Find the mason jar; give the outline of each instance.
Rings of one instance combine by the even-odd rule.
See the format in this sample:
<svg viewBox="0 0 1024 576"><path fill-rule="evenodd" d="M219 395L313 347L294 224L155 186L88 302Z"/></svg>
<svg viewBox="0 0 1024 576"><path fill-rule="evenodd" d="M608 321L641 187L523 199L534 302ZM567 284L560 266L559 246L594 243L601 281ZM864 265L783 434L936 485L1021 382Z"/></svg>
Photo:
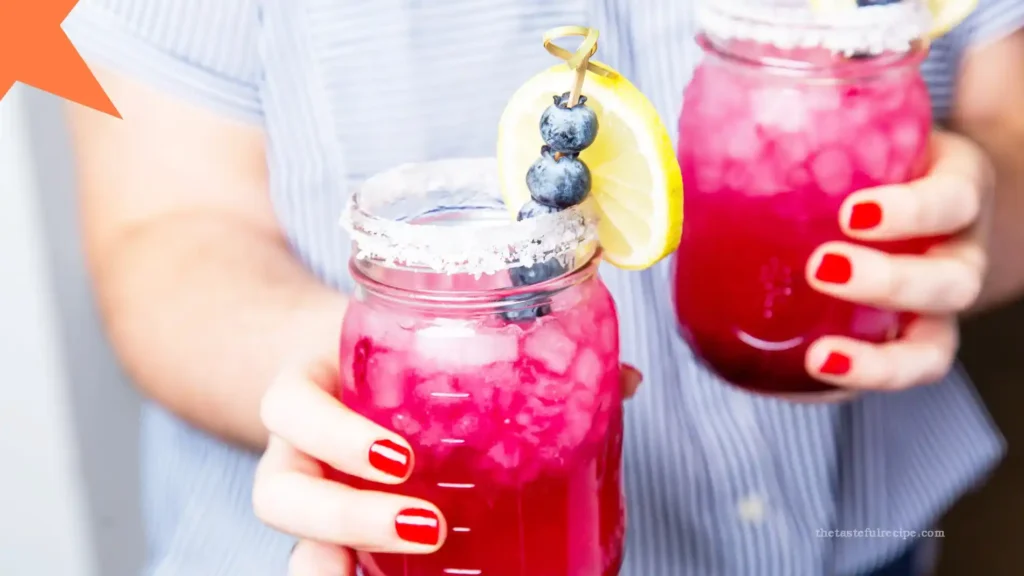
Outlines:
<svg viewBox="0 0 1024 576"><path fill-rule="evenodd" d="M414 452L414 470L407 482L393 487L343 477L343 481L360 488L395 492L435 502L445 517L448 535L440 551L429 555L359 554L360 566L369 576L438 576L456 574L499 576L616 576L622 559L625 512L621 480L622 418L617 317L613 300L597 273L600 255L593 218L581 207L516 223L501 202L494 159L471 159L407 165L369 179L351 198L343 220L354 241L350 270L357 286L345 317L340 344L341 401L352 410L406 437Z"/></svg>
<svg viewBox="0 0 1024 576"><path fill-rule="evenodd" d="M697 41L705 56L686 88L679 126L678 158L686 187L687 221L675 262L675 302L682 333L698 356L729 383L755 391L797 393L830 389L806 373L805 355L809 345L820 336L839 335L879 344L897 337L912 315L838 300L813 290L804 277L808 258L817 247L829 241L850 241L839 228L839 208L848 195L861 189L909 181L926 173L933 112L920 66L927 53L931 15L922 1L913 0L828 13L813 12L807 0L704 0L697 3L701 32ZM921 253L939 239L862 244L893 253ZM868 210L860 212L864 226L881 216Z"/></svg>

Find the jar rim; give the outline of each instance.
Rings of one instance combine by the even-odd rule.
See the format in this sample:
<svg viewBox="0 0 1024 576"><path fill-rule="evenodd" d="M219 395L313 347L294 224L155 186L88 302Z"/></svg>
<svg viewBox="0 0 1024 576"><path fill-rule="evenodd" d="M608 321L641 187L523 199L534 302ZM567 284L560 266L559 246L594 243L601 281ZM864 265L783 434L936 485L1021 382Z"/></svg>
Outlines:
<svg viewBox="0 0 1024 576"><path fill-rule="evenodd" d="M558 212L519 221L509 218L501 195L496 158L457 158L417 163L404 164L371 177L351 194L341 219L353 242L353 259L366 260L392 268L429 271L439 273L480 275L493 273L585 251L597 251L596 218L588 203ZM415 221L431 214L446 212L477 210L501 214L502 218L465 225L446 225ZM445 195L449 196L450 206L436 206ZM412 213L400 213L403 202Z"/></svg>
<svg viewBox="0 0 1024 576"><path fill-rule="evenodd" d="M709 58L743 68L755 69L760 71L768 68L773 75L801 78L805 80L831 83L860 82L869 77L878 77L890 75L908 69L917 69L928 55L927 43L919 40L913 42L906 51L886 52L856 59L844 57L818 62L796 56L792 58L786 57L787 51L783 51L773 55L752 55L746 50L726 47L704 33L699 33L694 40Z"/></svg>
<svg viewBox="0 0 1024 576"><path fill-rule="evenodd" d="M934 19L924 0L909 0L883 5L855 6L840 10L814 10L809 0L697 0L697 18L700 28L709 35L726 40L749 40L773 45L780 48L821 48L844 54L864 53L876 54L909 50L915 42L928 38Z"/></svg>
<svg viewBox="0 0 1024 576"><path fill-rule="evenodd" d="M408 309L435 311L440 308L467 314L490 314L528 309L548 301L554 295L582 284L597 275L601 260L599 248L588 260L560 275L536 284L520 286L506 285L494 288L451 290L444 289L432 290L392 284L370 275L354 261L349 264L350 273L356 281L360 289L373 296L375 300Z"/></svg>

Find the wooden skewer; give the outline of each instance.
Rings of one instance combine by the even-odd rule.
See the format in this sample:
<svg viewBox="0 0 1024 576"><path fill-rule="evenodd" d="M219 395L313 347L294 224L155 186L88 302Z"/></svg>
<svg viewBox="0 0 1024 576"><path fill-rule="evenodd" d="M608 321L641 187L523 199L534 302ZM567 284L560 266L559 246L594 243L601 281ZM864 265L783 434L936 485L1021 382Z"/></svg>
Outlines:
<svg viewBox="0 0 1024 576"><path fill-rule="evenodd" d="M586 74L590 54L583 57L575 71L575 77L573 86L570 92L569 100L567 103L567 108L572 108L578 104ZM557 151L554 156L555 160L558 160L564 155Z"/></svg>
<svg viewBox="0 0 1024 576"><path fill-rule="evenodd" d="M575 71L575 78L574 82L567 105L567 107L572 108L578 104L586 74L590 55L587 55L583 57Z"/></svg>
<svg viewBox="0 0 1024 576"><path fill-rule="evenodd" d="M566 60L571 69L575 70L575 78L568 102L564 103L569 108L576 106L579 102L587 70L595 73L610 77L614 76L614 72L602 65L589 63L589 59L596 54L599 35L598 30L579 26L565 26L548 30L544 35L544 48L554 56ZM555 39L568 36L579 36L585 38L574 54L555 44Z"/></svg>

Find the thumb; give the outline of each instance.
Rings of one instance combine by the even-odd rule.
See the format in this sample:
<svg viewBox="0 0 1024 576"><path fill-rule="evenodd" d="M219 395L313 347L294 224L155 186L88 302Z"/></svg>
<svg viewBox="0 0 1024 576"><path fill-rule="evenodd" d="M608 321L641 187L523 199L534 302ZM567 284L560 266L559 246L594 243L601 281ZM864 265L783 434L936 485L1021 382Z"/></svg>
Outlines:
<svg viewBox="0 0 1024 576"><path fill-rule="evenodd" d="M301 540L294 548L290 556L288 576L356 576L355 565L353 554L350 550L337 546L306 540Z"/></svg>
<svg viewBox="0 0 1024 576"><path fill-rule="evenodd" d="M622 392L624 399L630 399L636 392L643 380L643 376L635 367L624 363L620 365L620 381L622 388Z"/></svg>

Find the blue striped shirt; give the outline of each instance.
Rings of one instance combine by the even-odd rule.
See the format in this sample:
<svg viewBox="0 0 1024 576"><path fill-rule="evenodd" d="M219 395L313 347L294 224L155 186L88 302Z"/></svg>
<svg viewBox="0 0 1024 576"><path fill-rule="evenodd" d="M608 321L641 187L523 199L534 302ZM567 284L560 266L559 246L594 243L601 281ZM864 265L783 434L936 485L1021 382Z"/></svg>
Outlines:
<svg viewBox="0 0 1024 576"><path fill-rule="evenodd" d="M129 73L154 86L267 130L272 203L298 257L324 281L344 291L353 287L345 269L350 247L337 223L346 190L369 175L404 162L481 154L494 148L498 118L509 95L530 76L554 62L539 44L542 31L565 24L584 24L602 29L601 59L618 68L648 94L669 126L674 126L685 86L699 57L691 1L666 0L83 0L64 26L88 60ZM625 576L843 576L863 573L899 555L909 543L901 538L820 538L817 530L844 529L920 530L931 526L958 497L984 477L1004 452L1002 442L966 378L957 370L938 384L897 394L869 395L846 405L796 405L735 391L701 368L677 334L670 296L669 264L640 273L601 269L620 310L623 358L646 373L647 385L627 407L626 484L630 516ZM261 525L251 511L250 488L257 456L220 442L150 404L143 420L143 484L149 549L146 573L154 576L283 575L292 540ZM937 117L948 115L958 66L969 47L1004 36L1024 24L1024 4L1016 0L981 0L979 9L951 34L936 43L924 67Z"/></svg>

